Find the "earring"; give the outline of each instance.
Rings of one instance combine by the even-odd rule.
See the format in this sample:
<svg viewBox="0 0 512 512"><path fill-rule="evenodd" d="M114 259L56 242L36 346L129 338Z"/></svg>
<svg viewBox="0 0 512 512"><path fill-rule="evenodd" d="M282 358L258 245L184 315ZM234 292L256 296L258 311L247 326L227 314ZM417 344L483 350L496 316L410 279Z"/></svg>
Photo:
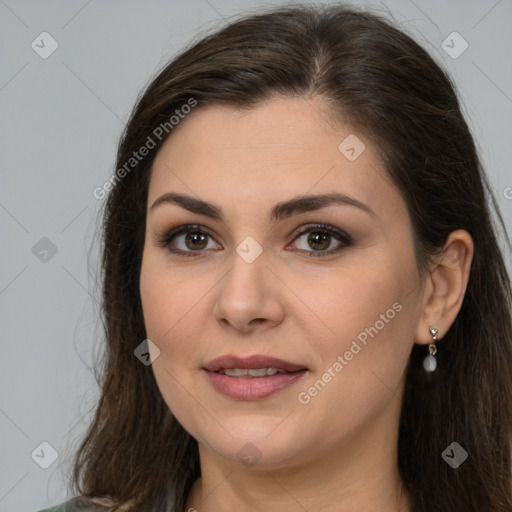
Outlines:
<svg viewBox="0 0 512 512"><path fill-rule="evenodd" d="M437 349L435 343L437 341L437 337L438 329L431 328L430 326L429 330L433 340L431 344L430 343L428 348L429 352L429 355L425 357L423 362L423 366L426 372L433 372L437 366L437 362L435 356Z"/></svg>

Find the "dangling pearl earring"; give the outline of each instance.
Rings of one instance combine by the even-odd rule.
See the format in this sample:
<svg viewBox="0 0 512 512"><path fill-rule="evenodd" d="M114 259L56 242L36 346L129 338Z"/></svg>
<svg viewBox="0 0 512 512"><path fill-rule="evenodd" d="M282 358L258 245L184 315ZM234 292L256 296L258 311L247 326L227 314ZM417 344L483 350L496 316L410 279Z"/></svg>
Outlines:
<svg viewBox="0 0 512 512"><path fill-rule="evenodd" d="M433 372L437 366L437 362L435 356L437 349L435 343L437 341L437 337L438 329L435 329L431 327L429 329L433 342L429 345L428 349L429 351L429 355L425 357L423 362L423 366L426 372Z"/></svg>

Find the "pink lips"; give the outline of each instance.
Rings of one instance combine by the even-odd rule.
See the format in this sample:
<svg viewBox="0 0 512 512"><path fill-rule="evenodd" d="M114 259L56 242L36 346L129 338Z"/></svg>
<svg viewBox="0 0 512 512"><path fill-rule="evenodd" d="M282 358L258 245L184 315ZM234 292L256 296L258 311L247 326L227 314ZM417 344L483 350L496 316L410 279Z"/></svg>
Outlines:
<svg viewBox="0 0 512 512"><path fill-rule="evenodd" d="M214 388L219 392L231 398L242 400L258 400L269 396L291 385L307 372L307 368L279 359L268 356L256 355L246 358L240 358L235 356L228 355L217 358L205 365L204 370ZM217 372L221 370L230 369L246 369L273 368L284 370L288 373L279 373L262 377L233 377Z"/></svg>

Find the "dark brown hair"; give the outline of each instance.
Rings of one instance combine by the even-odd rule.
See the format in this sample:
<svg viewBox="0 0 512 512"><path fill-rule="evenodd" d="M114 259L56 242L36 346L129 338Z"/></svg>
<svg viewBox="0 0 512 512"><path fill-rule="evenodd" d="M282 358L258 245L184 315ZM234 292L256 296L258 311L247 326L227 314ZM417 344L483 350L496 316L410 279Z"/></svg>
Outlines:
<svg viewBox="0 0 512 512"><path fill-rule="evenodd" d="M142 365L133 352L146 336L140 300L139 279L145 232L148 186L154 157L172 130L158 141L154 131L193 98L197 107L225 104L248 109L273 96L318 97L328 102L334 113L374 142L392 180L406 202L412 222L418 267L424 275L428 260L441 249L451 231L464 228L473 238L475 249L467 291L459 315L438 346L438 368L430 380L420 365L426 348L415 344L409 358L400 422L397 461L401 475L410 493L413 512L512 511L511 441L512 437L512 334L510 282L497 239L493 210L507 240L505 228L450 78L414 40L381 16L354 7L332 6L288 6L241 18L185 49L152 80L137 101L118 148L116 169L122 168L150 136L156 144L149 154L115 183L106 200L103 214L102 307L106 344L100 375L101 395L93 421L76 455L73 478L76 491L87 496L109 496L120 502L134 501L136 511L182 511L192 483L200 476L197 442L177 422L159 392L151 367ZM453 470L440 455L455 440L470 454L466 462Z"/></svg>

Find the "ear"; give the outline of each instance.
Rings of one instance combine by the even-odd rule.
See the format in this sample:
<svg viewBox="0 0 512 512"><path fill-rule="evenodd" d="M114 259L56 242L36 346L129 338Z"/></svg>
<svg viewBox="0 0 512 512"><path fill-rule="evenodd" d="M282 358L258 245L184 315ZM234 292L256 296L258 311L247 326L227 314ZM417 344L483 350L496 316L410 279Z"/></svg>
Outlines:
<svg viewBox="0 0 512 512"><path fill-rule="evenodd" d="M474 244L471 236L467 231L460 229L450 233L445 244L442 254L434 258L426 280L423 295L423 310L416 331L415 340L417 344L428 344L432 342L432 336L429 331L429 326L438 329L437 339L441 340L450 328L460 310L469 280L470 270L474 252Z"/></svg>

